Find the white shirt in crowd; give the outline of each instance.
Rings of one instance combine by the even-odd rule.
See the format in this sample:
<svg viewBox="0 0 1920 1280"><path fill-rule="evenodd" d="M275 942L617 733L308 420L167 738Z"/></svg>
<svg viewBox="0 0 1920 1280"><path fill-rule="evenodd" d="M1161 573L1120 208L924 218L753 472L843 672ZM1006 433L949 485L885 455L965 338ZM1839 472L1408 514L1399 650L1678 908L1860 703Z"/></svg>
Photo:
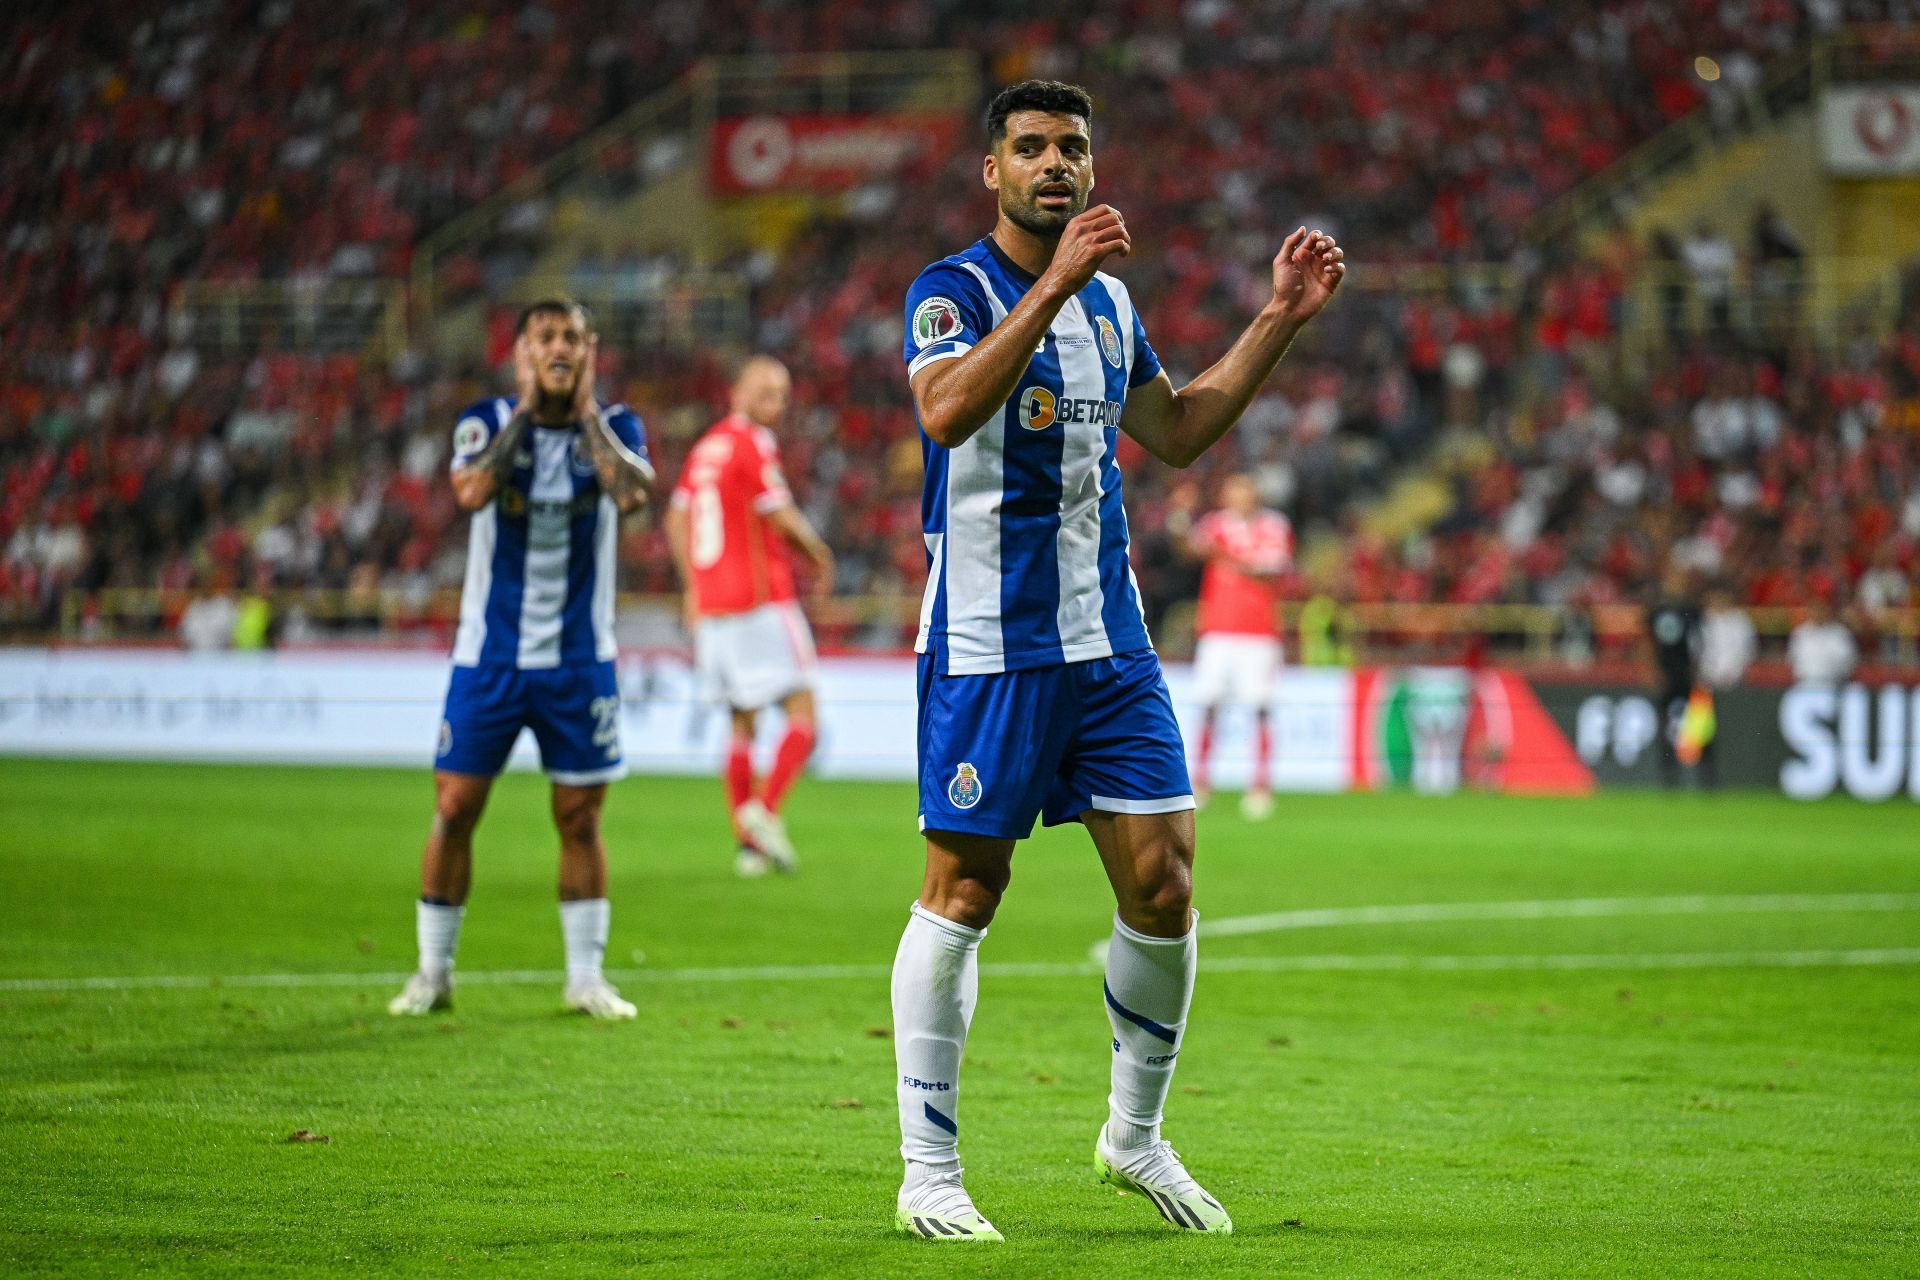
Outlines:
<svg viewBox="0 0 1920 1280"><path fill-rule="evenodd" d="M1752 623L1745 612L1737 608L1708 609L1701 621L1699 671L1704 682L1712 689L1727 689L1738 685L1756 653L1756 634Z"/></svg>
<svg viewBox="0 0 1920 1280"><path fill-rule="evenodd" d="M1807 620L1794 627L1789 637L1788 658L1794 679L1798 682L1840 683L1850 675L1858 659L1857 647L1851 632L1837 620L1820 623Z"/></svg>
<svg viewBox="0 0 1920 1280"><path fill-rule="evenodd" d="M1704 457L1713 460L1724 459L1746 450L1770 448L1778 441L1783 423L1782 411L1769 398L1757 395L1705 398L1694 406L1690 416L1697 451Z"/></svg>
<svg viewBox="0 0 1920 1280"><path fill-rule="evenodd" d="M1729 290L1732 276L1737 264L1737 256L1731 242L1715 231L1689 237L1682 246L1682 259L1702 296L1717 299L1725 297Z"/></svg>
<svg viewBox="0 0 1920 1280"><path fill-rule="evenodd" d="M232 648L234 631L238 616L238 609L234 600L226 595L198 597L185 608L178 625L181 642L188 651L207 652Z"/></svg>
<svg viewBox="0 0 1920 1280"><path fill-rule="evenodd" d="M1899 570L1890 566L1883 566L1870 569L1860 577L1856 590L1856 598L1861 605L1870 609L1898 608L1906 604L1911 593L1909 583Z"/></svg>

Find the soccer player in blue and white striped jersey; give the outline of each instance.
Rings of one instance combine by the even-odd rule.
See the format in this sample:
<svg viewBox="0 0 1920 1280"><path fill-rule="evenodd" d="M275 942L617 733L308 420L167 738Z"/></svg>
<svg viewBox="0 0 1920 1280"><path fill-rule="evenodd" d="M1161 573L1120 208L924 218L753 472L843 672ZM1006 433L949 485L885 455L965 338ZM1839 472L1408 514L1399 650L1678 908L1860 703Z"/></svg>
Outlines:
<svg viewBox="0 0 1920 1280"><path fill-rule="evenodd" d="M532 729L552 785L552 812L560 843L560 914L566 957L565 1004L599 1018L631 1018L637 1011L606 981L601 967L610 919L599 817L607 784L623 774L613 624L618 519L645 504L653 479L642 424L623 405L603 410L594 399L595 338L586 309L566 299L536 303L522 314L515 343L516 396L475 403L455 426L451 478L459 506L472 513L466 578L435 767L436 812L422 858L422 893L417 908L419 968L388 1008L398 1016L450 1007L453 958L471 875L472 838L491 786L524 727Z"/></svg>
<svg viewBox="0 0 1920 1280"><path fill-rule="evenodd" d="M1095 1142L1101 1176L1145 1196L1168 1222L1184 1230L1230 1232L1230 1216L1190 1175L1158 1129L1187 1018L1195 971L1195 916L1190 907L1194 800L1179 732L1131 572L1116 440L1123 430L1155 457L1179 467L1192 463L1233 425L1302 327L1329 301L1344 275L1343 253L1330 237L1303 227L1287 236L1272 264L1272 298L1218 363L1178 390L1158 362L1124 283L1099 268L1130 253L1130 233L1117 209L1086 207L1093 184L1090 98L1075 86L1035 80L1007 88L990 105L983 182L998 195L999 219L988 237L921 272L907 294L904 357L924 439L923 523L930 565L918 639L920 822L928 843L925 878L897 952L892 982L899 1110L906 1170L896 1207L899 1229L938 1241L1000 1239L963 1189L957 1155L959 1064L977 993L977 948L1010 880L1012 851L1038 818L1086 825L1117 898L1104 982L1113 1053L1108 1117Z"/></svg>

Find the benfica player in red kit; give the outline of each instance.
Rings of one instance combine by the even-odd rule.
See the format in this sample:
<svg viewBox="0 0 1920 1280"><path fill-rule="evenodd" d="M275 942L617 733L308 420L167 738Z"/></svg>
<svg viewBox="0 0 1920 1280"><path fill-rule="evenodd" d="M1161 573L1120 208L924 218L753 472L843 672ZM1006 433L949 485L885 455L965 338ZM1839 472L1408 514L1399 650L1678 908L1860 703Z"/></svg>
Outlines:
<svg viewBox="0 0 1920 1280"><path fill-rule="evenodd" d="M744 877L795 869L796 856L780 815L781 802L815 746L814 649L808 624L799 607L787 547L794 547L814 563L818 593L831 589L833 555L796 506L782 473L773 429L786 413L791 391L790 373L778 360L757 355L744 362L732 386L729 415L714 424L693 448L672 495L665 528L686 595L686 622L695 644L697 666L708 696L731 710L731 738L725 771L727 798L740 848L735 866ZM763 783L756 787L752 750L758 712L777 701L787 727Z"/></svg>
<svg viewBox="0 0 1920 1280"><path fill-rule="evenodd" d="M1222 507L1195 524L1189 543L1193 556L1205 561L1198 611L1195 668L1197 696L1204 709L1193 776L1196 798L1202 804L1209 788L1209 766L1219 708L1230 705L1246 708L1254 717L1255 753L1253 777L1242 799L1242 813L1250 819L1265 818L1271 811L1271 732L1269 707L1282 661L1277 615L1282 577L1291 566L1294 533L1285 515L1260 507L1258 492L1250 476L1234 474L1222 485Z"/></svg>

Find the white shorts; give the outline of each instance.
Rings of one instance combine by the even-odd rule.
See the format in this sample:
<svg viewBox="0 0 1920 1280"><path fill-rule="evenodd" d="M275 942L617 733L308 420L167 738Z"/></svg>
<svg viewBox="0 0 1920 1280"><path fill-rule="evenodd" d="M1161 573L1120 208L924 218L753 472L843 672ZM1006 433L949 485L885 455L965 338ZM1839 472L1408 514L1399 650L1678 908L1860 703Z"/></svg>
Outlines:
<svg viewBox="0 0 1920 1280"><path fill-rule="evenodd" d="M1196 697L1203 706L1233 705L1250 708L1264 708L1272 698L1282 659L1282 647L1277 637L1247 634L1217 633L1200 636L1195 649L1195 677Z"/></svg>
<svg viewBox="0 0 1920 1280"><path fill-rule="evenodd" d="M758 710L813 685L816 657L810 630L797 603L788 601L765 604L741 613L701 617L695 639L696 663L706 695L715 702L738 710Z"/></svg>

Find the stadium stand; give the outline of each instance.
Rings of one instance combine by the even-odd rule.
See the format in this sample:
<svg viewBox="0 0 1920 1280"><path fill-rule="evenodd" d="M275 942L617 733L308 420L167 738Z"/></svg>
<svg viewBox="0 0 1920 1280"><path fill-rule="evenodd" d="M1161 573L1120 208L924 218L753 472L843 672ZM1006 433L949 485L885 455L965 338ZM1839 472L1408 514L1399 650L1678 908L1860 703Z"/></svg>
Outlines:
<svg viewBox="0 0 1920 1280"><path fill-rule="evenodd" d="M746 3L309 4L150 5L136 21L108 4L18 6L0 54L0 324L0 606L13 630L83 632L93 592L160 589L151 623L169 626L191 592L321 586L342 594L316 631L359 636L434 615L436 594L458 584L464 528L440 479L452 411L493 387L508 283L527 246L497 239L458 278L494 307L486 350L446 352L423 339L375 358L357 341L393 301L370 286L404 276L420 238L685 72L694 55L965 46L998 82L1035 74L1085 79L1125 120L1099 140L1104 196L1125 208L1144 250L1124 269L1169 367L1194 373L1258 301L1272 229L1306 220L1335 229L1368 271L1247 416L1235 452L1182 477L1128 452L1137 558L1154 623L1177 620L1193 583L1172 544L1224 469L1244 466L1320 545L1307 568L1350 602L1538 603L1575 609L1639 600L1668 556L1735 582L1749 604L1792 608L1817 597L1864 611L1898 605L1920 570L1920 303L1910 280L1891 328L1820 344L1733 301L1796 299L1797 234L1775 217L1738 245L1712 229L1573 249L1531 231L1549 204L1688 112L1737 130L1769 58L1847 21L1888 17L1888 5L1856 3L1416 3L971 5L865 0L775 10ZM898 364L898 299L915 269L974 238L986 224L970 132L922 190L882 189L741 269L752 282L753 341L796 369L797 413L786 447L797 495L837 549L844 595L912 593L925 572L917 519L917 444ZM602 381L642 412L666 477L720 398L726 352L662 347L608 353ZM361 312L341 341L271 323L222 338L178 304L196 281L289 281ZM620 558L625 589L665 591L671 576L658 532L634 524ZM1664 338L1650 353L1623 335L1630 294L1653 288ZM900 643L886 617L872 629L827 629L828 640ZM679 269L672 258L590 263L600 275ZM1702 49L1725 71L1707 82L1693 68Z"/></svg>

